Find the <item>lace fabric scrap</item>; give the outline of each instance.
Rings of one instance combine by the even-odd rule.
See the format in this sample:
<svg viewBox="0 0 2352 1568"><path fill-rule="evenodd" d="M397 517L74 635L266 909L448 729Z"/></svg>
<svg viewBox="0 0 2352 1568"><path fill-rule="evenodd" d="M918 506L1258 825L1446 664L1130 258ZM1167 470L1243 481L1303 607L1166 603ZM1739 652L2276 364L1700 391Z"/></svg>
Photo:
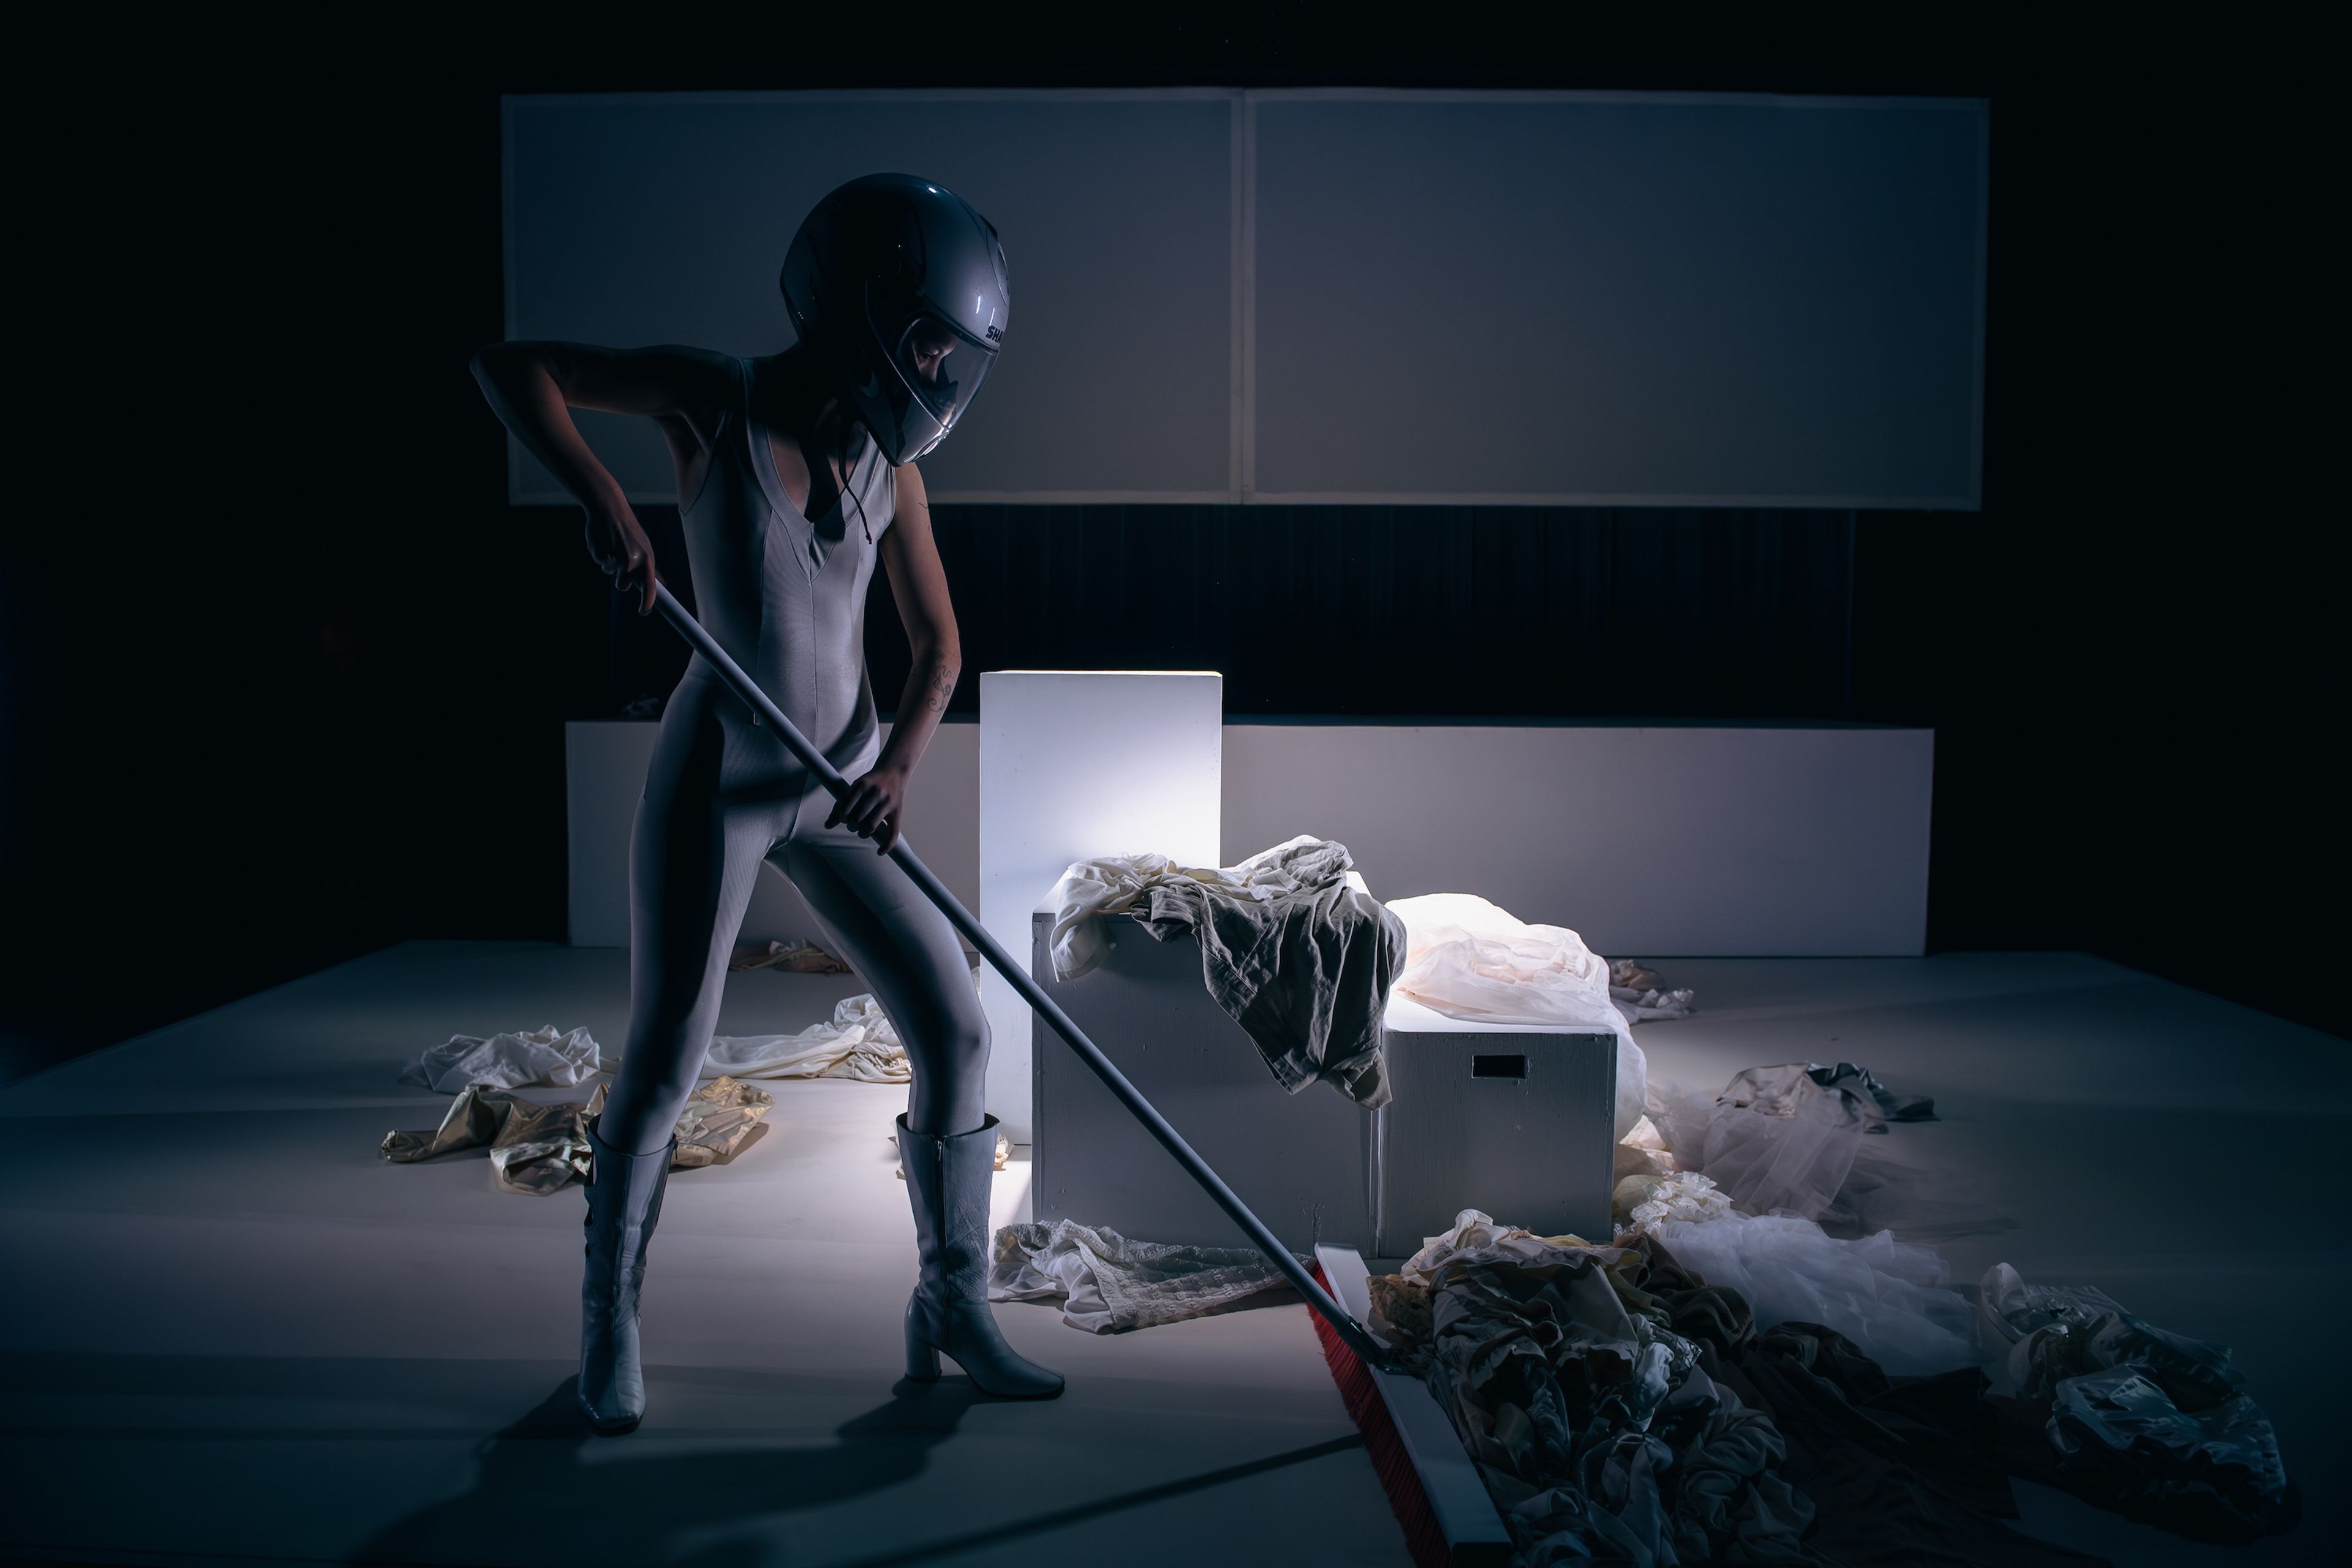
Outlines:
<svg viewBox="0 0 2352 1568"><path fill-rule="evenodd" d="M995 1232L988 1293L992 1300L1062 1300L1064 1321L1097 1334L1143 1328L1217 1312L1265 1291L1286 1287L1286 1279L1258 1250L1139 1242L1109 1229L1062 1220L1010 1225Z"/></svg>
<svg viewBox="0 0 2352 1568"><path fill-rule="evenodd" d="M1679 1172L1658 1174L1637 1174L1622 1179L1612 1191L1612 1210L1621 1224L1635 1233L1654 1235L1658 1226L1668 1221L1701 1222L1725 1217L1734 1212L1729 1197L1710 1179L1696 1172Z"/></svg>

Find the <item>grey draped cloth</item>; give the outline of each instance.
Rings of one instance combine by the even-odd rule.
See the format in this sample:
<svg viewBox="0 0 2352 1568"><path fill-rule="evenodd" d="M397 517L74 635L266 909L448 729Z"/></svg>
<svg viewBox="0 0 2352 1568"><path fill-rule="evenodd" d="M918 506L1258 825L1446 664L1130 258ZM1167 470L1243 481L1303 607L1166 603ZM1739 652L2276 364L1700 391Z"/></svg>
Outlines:
<svg viewBox="0 0 2352 1568"><path fill-rule="evenodd" d="M1075 930L1104 913L1129 910L1158 941L1191 936L1199 942L1206 990L1256 1043L1276 1079L1290 1093L1324 1081L1365 1107L1379 1107L1391 1097L1384 1069L1384 1010L1391 984L1403 967L1407 942L1402 923L1365 889L1344 845L1301 836L1223 871L1181 868L1158 856L1122 857L1075 864L1057 887L1056 972L1083 973L1092 963L1083 955L1065 963L1064 951L1092 947L1091 933Z"/></svg>

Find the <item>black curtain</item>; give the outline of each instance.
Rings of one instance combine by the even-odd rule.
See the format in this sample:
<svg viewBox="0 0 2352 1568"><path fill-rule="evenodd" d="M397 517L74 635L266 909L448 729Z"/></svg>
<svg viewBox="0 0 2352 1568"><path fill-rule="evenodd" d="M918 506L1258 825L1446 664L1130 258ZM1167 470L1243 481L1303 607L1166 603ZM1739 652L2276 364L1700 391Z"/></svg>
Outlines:
<svg viewBox="0 0 2352 1568"><path fill-rule="evenodd" d="M1234 716L1325 715L1454 720L1504 717L1841 720L1850 716L1853 513L1822 510L1399 506L942 505L934 508L934 531L954 595L966 669L950 713L975 712L978 672L996 668L1213 668L1224 673L1226 710ZM667 627L617 608L610 616L608 714L665 693L685 664L681 646ZM885 579L877 574L867 612L866 648L877 701L887 711L905 686L908 652ZM674 510L646 508L646 523L665 564L683 561Z"/></svg>

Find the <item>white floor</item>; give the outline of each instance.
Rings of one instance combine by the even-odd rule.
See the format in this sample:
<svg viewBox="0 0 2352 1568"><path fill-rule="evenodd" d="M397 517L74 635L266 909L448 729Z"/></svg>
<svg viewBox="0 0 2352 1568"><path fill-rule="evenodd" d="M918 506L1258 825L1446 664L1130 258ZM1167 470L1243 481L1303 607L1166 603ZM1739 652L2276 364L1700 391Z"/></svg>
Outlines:
<svg viewBox="0 0 2352 1568"><path fill-rule="evenodd" d="M393 1168L374 1153L387 1128L431 1126L447 1100L392 1081L401 1060L447 1034L557 1023L618 1042L626 1003L623 954L539 944L407 943L0 1089L0 1553L68 1561L352 1561L492 1563L1404 1563L1402 1540L1296 1304L1098 1340L1066 1328L1048 1308L1000 1309L1013 1342L1070 1376L1063 1400L1030 1406L897 1384L898 1312L913 1271L912 1232L887 1134L904 1091L833 1081L780 1085L770 1131L730 1165L676 1177L654 1250L646 1309L652 1415L632 1437L588 1441L569 1420L581 1200L500 1194L478 1155ZM1740 1067L1796 1059L1864 1061L1898 1091L1935 1094L1942 1121L1895 1128L1885 1144L1960 1222L1941 1241L1962 1281L2005 1258L2032 1279L2094 1282L2161 1325L2232 1344L2305 1488L2306 1521L2294 1535L2239 1552L2186 1543L2024 1487L2028 1529L2131 1563L2322 1562L2352 1525L2340 1489L2352 1380L2332 1333L2352 1277L2352 1226L2334 1173L2352 1119L2346 1043L2075 955L1963 955L1928 960L1684 961L1663 967L1702 994L1699 1016L1641 1028L1655 1073L1712 1089ZM811 1023L855 982L758 973L733 977L722 1031L772 1031ZM1021 1201L1019 1165L998 1181L1001 1212Z"/></svg>

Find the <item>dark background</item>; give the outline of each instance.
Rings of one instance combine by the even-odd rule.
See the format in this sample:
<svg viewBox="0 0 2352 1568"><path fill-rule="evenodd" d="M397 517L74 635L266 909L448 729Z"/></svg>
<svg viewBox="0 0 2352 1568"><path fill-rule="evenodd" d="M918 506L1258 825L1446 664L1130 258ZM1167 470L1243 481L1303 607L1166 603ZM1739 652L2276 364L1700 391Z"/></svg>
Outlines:
<svg viewBox="0 0 2352 1568"><path fill-rule="evenodd" d="M570 511L505 505L502 442L464 366L500 329L498 122L500 92L838 86L1414 85L1961 94L1994 104L1984 508L1977 514L1458 508L941 507L938 525L962 623L966 667L1205 665L1223 669L1233 713L1856 719L1937 730L1931 948L2080 948L2344 1035L2352 1031L2337 957L2345 838L2325 750L2341 721L2341 500L2320 487L2336 324L2322 287L2319 94L2287 79L2315 46L2289 37L2009 29L1973 16L1895 33L1680 35L1641 46L1559 22L1365 37L1362 12L1277 5L1242 22L986 29L986 47L905 8L811 24L638 21L630 34L163 39L106 79L24 85L21 159L41 215L17 247L43 273L16 339L34 440L15 449L32 483L0 553L7 1065L20 1071L413 935L562 939L564 910L562 724L658 689L670 651L656 626L619 623ZM887 705L905 660L885 598L869 619L877 687Z"/></svg>

